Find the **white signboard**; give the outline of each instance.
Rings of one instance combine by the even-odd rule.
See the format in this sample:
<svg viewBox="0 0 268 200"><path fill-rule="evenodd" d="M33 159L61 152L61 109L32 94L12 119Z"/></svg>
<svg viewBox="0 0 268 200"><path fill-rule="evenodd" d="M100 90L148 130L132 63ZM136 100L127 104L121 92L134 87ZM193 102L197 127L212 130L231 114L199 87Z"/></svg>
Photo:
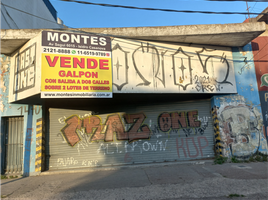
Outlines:
<svg viewBox="0 0 268 200"><path fill-rule="evenodd" d="M41 98L112 98L112 79L111 56L111 45L110 38L96 35L82 34L68 32L46 31L42 31L42 53Z"/></svg>
<svg viewBox="0 0 268 200"><path fill-rule="evenodd" d="M160 43L151 43L129 40L118 39L116 37L112 42L112 55L113 77L113 92L116 93L236 93L236 87L232 54L231 48L204 46L188 46Z"/></svg>
<svg viewBox="0 0 268 200"><path fill-rule="evenodd" d="M28 42L14 54L11 58L10 74L9 87L9 102L12 102L26 98L40 93L40 77L41 73L40 70L41 66L40 47L40 40L39 35Z"/></svg>

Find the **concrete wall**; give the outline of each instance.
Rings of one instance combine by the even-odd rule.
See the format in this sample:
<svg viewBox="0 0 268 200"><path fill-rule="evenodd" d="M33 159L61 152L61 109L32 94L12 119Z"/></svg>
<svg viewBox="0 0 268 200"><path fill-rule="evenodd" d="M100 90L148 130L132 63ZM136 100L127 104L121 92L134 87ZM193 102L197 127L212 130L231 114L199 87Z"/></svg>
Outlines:
<svg viewBox="0 0 268 200"><path fill-rule="evenodd" d="M23 172L24 176L32 175L37 173L35 169L36 153L37 152L36 145L36 133L41 121L42 125L42 106L38 105L14 104L9 104L8 101L10 73L10 57L5 56L1 54L1 83L0 94L1 98L0 105L0 111L1 115L0 120L1 125L3 126L1 122L4 117L8 117L19 116L24 117L23 150ZM4 135L3 134L3 127L1 127L1 139ZM4 149L1 149L1 153L5 152ZM0 147L3 148L3 145Z"/></svg>
<svg viewBox="0 0 268 200"><path fill-rule="evenodd" d="M268 154L267 141L264 133L263 118L260 103L260 99L258 93L258 89L251 45L249 44L241 48L232 48L233 54L235 74L237 86L237 95L230 95L214 96L212 99L212 111L214 122L216 152L221 155L228 157L234 156L240 158L246 158L258 152L265 154Z"/></svg>

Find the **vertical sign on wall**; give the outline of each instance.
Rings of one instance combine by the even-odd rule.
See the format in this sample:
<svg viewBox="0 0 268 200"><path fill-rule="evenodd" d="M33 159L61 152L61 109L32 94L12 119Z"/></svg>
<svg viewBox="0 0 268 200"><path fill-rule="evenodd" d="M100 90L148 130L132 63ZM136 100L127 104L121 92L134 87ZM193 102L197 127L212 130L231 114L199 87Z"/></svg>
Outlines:
<svg viewBox="0 0 268 200"><path fill-rule="evenodd" d="M36 45L35 43L30 46L21 52L20 52L16 55L15 60L14 75L15 75L13 87L13 94L16 94L22 92L35 86L36 76L35 78L36 70Z"/></svg>
<svg viewBox="0 0 268 200"><path fill-rule="evenodd" d="M106 37L94 35L49 31L42 31L42 64L41 87L41 98L112 98L112 80L111 57L111 42L109 37Z"/></svg>

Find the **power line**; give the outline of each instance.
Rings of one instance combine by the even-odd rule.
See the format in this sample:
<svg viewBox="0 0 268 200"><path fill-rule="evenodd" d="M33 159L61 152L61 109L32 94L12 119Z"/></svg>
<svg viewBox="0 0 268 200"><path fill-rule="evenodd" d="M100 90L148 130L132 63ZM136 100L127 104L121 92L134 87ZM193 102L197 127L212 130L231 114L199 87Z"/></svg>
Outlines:
<svg viewBox="0 0 268 200"><path fill-rule="evenodd" d="M8 22L6 18L3 13L3 10L1 8L1 13L8 26L11 28L11 26Z"/></svg>
<svg viewBox="0 0 268 200"><path fill-rule="evenodd" d="M268 13L257 13L239 12L219 12L205 11L201 11L183 10L178 10L168 9L150 8L146 8L130 6L116 5L109 4L95 3L83 1L71 0L58 0L60 1L71 2L83 4L95 5L107 7L128 8L126 9L148 10L153 11L177 12L180 13L193 13L210 14L234 14L249 15L247 14L256 15L262 14L264 15L268 15Z"/></svg>
<svg viewBox="0 0 268 200"><path fill-rule="evenodd" d="M19 29L18 25L16 23L10 15L5 7L6 6L2 6L9 18L11 19L18 29ZM5 17L3 13L2 13L4 18L5 20L8 24L10 28L12 28L9 23L8 23L6 18ZM1 11L2 12L2 8Z"/></svg>
<svg viewBox="0 0 268 200"><path fill-rule="evenodd" d="M258 2L254 2L256 3L252 6L254 7L251 7L251 12L255 6Z"/></svg>
<svg viewBox="0 0 268 200"><path fill-rule="evenodd" d="M253 58L258 55L268 44L268 41L263 47L263 48L258 51L257 54L252 56L250 60L247 60L247 62L251 61L255 62L253 61L257 60ZM246 64L242 67L244 67L248 64ZM260 59L259 57L258 60ZM253 59L254 60L252 60L252 59Z"/></svg>
<svg viewBox="0 0 268 200"><path fill-rule="evenodd" d="M24 11L13 7L7 5L2 3L1 1L1 4L5 6L18 11L24 13L35 17L46 21L54 23L59 25L57 22L46 19L38 16Z"/></svg>

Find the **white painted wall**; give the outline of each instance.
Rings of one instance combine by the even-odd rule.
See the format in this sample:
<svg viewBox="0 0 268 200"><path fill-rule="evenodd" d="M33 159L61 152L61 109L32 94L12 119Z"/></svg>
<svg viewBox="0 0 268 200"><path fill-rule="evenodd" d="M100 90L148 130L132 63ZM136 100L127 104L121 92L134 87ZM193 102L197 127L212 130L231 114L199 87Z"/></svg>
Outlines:
<svg viewBox="0 0 268 200"><path fill-rule="evenodd" d="M187 46L179 44L158 43L143 41L126 40L115 38L112 41L112 56L113 78L113 92L116 93L229 93L236 93L236 84L234 72L232 52L231 48L214 46L200 45L193 45Z"/></svg>

